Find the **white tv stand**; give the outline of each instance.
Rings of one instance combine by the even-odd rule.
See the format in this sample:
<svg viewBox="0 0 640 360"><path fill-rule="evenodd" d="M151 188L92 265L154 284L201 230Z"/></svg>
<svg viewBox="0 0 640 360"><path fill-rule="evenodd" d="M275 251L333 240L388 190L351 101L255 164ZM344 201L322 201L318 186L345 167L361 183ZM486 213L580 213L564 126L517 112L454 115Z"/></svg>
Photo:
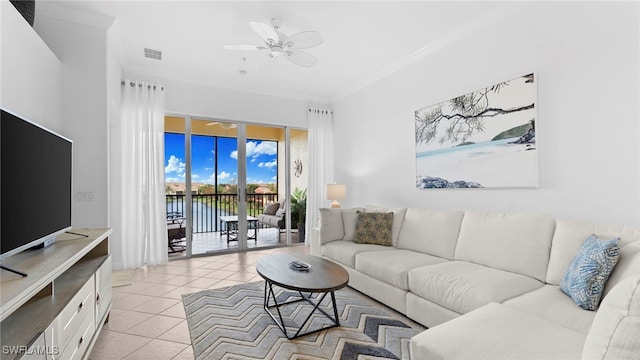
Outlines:
<svg viewBox="0 0 640 360"><path fill-rule="evenodd" d="M75 233L89 235L85 237L72 234L63 234L57 237L54 244L46 248L23 251L3 261L3 265L27 273L27 278L4 270L0 274L0 359L47 359L51 360L86 359L102 328L103 324L107 321L111 307L111 261L108 237L111 233L111 229L78 229Z"/></svg>

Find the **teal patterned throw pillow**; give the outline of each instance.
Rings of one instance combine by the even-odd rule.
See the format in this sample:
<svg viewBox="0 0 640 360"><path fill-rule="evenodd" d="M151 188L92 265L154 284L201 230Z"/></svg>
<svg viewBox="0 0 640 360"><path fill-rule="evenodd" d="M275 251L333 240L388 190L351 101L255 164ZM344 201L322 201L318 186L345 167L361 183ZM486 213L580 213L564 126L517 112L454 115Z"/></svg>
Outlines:
<svg viewBox="0 0 640 360"><path fill-rule="evenodd" d="M392 234L393 212L384 213L380 212L365 212L357 211L356 228L354 238L354 242L357 243L374 244L388 246L392 246Z"/></svg>
<svg viewBox="0 0 640 360"><path fill-rule="evenodd" d="M616 238L607 240L591 235L584 241L582 246L579 251L570 264L560 285L561 290L572 298L575 303L585 310L597 310L608 278L618 261L620 256L620 250L618 244L620 239Z"/></svg>

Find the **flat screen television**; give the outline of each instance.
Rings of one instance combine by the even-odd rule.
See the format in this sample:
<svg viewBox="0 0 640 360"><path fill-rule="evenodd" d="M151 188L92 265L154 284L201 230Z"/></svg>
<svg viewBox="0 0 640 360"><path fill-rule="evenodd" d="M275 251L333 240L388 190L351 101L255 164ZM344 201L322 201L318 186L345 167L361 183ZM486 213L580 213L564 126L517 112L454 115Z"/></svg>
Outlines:
<svg viewBox="0 0 640 360"><path fill-rule="evenodd" d="M0 261L14 254L49 241L59 234L71 228L72 180L72 141L28 120L6 110L1 109L0 128Z"/></svg>

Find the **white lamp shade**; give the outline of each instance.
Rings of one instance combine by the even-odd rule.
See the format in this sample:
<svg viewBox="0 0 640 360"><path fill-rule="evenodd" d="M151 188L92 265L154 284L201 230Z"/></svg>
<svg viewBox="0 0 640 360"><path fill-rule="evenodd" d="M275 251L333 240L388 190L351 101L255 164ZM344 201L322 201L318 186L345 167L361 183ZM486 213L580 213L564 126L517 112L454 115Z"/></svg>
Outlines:
<svg viewBox="0 0 640 360"><path fill-rule="evenodd" d="M341 206L337 200L345 199L346 195L346 185L340 184L326 184L326 196L327 200L332 200L331 208L338 208Z"/></svg>
<svg viewBox="0 0 640 360"><path fill-rule="evenodd" d="M326 196L327 200L341 200L345 198L346 196L346 185L342 184L327 184L326 187Z"/></svg>

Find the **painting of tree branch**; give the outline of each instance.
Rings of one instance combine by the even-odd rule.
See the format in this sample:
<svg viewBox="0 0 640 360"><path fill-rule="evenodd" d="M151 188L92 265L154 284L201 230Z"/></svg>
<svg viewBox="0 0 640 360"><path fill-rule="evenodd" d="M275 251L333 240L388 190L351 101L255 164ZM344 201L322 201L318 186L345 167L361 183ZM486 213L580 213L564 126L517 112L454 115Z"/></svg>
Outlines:
<svg viewBox="0 0 640 360"><path fill-rule="evenodd" d="M536 88L533 73L503 82L415 111L416 173L417 178L416 187L421 189L436 188L493 188L516 187L537 187L539 180L539 167L536 140L536 110L535 106Z"/></svg>

